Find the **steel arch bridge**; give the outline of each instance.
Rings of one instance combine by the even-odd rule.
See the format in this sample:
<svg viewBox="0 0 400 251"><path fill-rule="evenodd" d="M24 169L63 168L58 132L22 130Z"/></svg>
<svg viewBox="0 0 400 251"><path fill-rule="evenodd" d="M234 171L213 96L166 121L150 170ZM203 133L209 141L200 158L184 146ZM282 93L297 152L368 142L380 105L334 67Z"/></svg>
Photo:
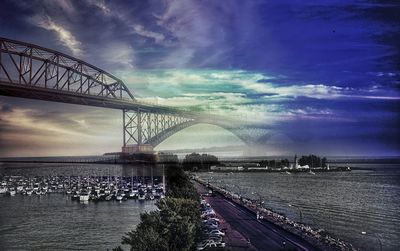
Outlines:
<svg viewBox="0 0 400 251"><path fill-rule="evenodd" d="M133 94L121 80L111 74L88 63L60 52L32 44L0 37L0 95L59 102L118 109L123 111L123 152L130 152L151 150L171 135L185 128L201 123L214 124L230 131L247 144L253 143L262 129L253 128L242 124L233 125L228 119L204 114L189 112L173 108L144 103L136 100Z"/></svg>

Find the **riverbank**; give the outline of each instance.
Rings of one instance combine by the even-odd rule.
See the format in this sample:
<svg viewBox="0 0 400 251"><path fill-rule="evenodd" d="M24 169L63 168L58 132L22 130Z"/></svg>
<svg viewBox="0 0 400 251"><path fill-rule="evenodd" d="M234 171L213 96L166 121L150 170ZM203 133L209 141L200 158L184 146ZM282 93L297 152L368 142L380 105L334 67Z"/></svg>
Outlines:
<svg viewBox="0 0 400 251"><path fill-rule="evenodd" d="M352 245L336 238L330 236L322 230L312 228L303 224L297 223L278 213L268 209L258 206L256 201L241 196L237 194L214 185L210 184L207 182L196 177L195 180L204 186L206 186L219 195L232 202L237 206L241 207L251 213L253 217L259 220L263 223L268 224L272 227L280 229L284 232L283 235L287 237L288 235L294 238L298 237L300 242L309 243L311 250L333 250L352 251L356 250ZM291 243L296 243L295 241Z"/></svg>

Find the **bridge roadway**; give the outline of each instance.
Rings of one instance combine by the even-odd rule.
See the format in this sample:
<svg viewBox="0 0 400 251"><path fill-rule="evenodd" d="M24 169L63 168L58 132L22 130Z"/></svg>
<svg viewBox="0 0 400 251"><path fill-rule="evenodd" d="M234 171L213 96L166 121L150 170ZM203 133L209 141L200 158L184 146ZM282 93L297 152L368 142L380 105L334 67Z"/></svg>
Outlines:
<svg viewBox="0 0 400 251"><path fill-rule="evenodd" d="M133 110L140 109L144 111L159 113L184 115L190 117L195 117L196 114L171 107L161 106L129 99L116 99L108 97L90 95L67 91L27 85L20 85L12 84L0 79L0 95L16 97L49 101L66 103L101 107L106 108L124 110L122 109Z"/></svg>
<svg viewBox="0 0 400 251"><path fill-rule="evenodd" d="M206 198L207 201L217 214L219 215L234 229L250 240L251 245L258 250L263 251L267 250L270 251L294 250L315 251L320 250L299 237L265 220L257 220L255 215L251 212L224 197L216 192L216 196ZM196 183L196 187L200 193L208 192L203 185Z"/></svg>

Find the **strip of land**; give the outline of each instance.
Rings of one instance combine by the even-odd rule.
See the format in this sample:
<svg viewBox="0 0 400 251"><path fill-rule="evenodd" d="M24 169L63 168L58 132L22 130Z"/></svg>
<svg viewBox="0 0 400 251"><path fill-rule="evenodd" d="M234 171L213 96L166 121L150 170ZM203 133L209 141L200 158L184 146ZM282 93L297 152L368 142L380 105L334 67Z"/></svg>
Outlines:
<svg viewBox="0 0 400 251"><path fill-rule="evenodd" d="M310 251L319 250L301 238L265 220L257 220L256 215L252 212L245 208L215 192L215 196L205 198L217 214L218 214L230 225L233 230L238 232L250 242L251 246L258 250L269 250L273 251L277 250L308 250ZM201 184L197 183L196 184L197 191L203 194L208 192L206 188ZM233 246L230 250L236 250Z"/></svg>

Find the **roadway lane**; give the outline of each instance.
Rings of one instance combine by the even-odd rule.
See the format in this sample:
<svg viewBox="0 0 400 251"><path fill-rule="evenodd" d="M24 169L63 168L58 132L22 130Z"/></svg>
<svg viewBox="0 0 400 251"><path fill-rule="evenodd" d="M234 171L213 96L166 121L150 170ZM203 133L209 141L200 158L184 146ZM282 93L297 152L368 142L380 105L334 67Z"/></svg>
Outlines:
<svg viewBox="0 0 400 251"><path fill-rule="evenodd" d="M219 194L214 197L205 197L206 200L216 212L218 214L237 231L250 240L252 246L259 250L269 250L273 251L277 250L311 250L309 251L319 250L297 236L282 229L264 220L260 221L257 220L255 215L242 207L232 202ZM199 184L198 188L202 194L205 190Z"/></svg>

